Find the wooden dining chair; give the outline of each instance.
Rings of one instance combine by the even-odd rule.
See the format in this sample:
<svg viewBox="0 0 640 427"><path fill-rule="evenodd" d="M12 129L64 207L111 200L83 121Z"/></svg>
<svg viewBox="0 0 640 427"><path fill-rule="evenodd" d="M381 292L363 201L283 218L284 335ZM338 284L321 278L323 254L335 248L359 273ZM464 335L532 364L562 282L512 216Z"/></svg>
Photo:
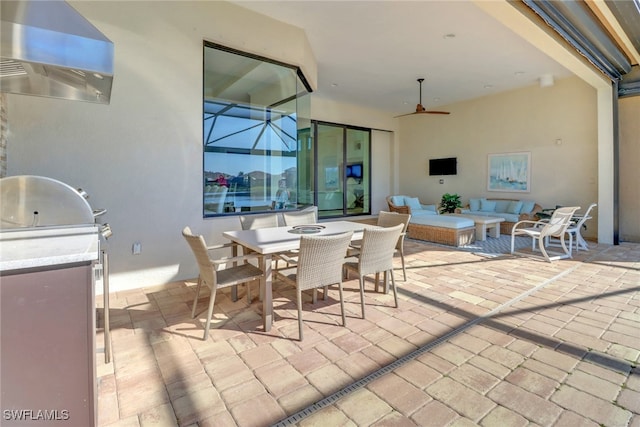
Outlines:
<svg viewBox="0 0 640 427"><path fill-rule="evenodd" d="M393 258L398 240L404 227L403 223L395 226L384 228L368 228L364 230L362 242L356 262L348 261L344 264L345 275L350 271L354 271L358 274L361 299L362 318L365 319L364 288L364 277L371 274L376 274L376 287L379 274L383 272L385 283L385 291L390 278L394 295L395 307L398 307L397 293L393 271Z"/></svg>
<svg viewBox="0 0 640 427"><path fill-rule="evenodd" d="M246 283L247 289L247 301L250 302L250 292L249 283L253 281L260 281L260 288L265 278L263 271L255 266L243 261L253 258L258 258L257 254L211 259L209 254L211 250L229 248L233 244L228 244L212 246L207 246L202 235L194 235L189 227L185 227L182 232L194 255L199 269L198 281L192 311L192 318L196 317L196 308L202 283L210 288L210 297L203 339L207 339L217 291L220 288L231 287L239 284ZM235 266L228 267L231 263Z"/></svg>
<svg viewBox="0 0 640 427"><path fill-rule="evenodd" d="M283 276L286 281L295 285L298 312L299 334L299 340L303 341L302 295L302 291L338 284L343 326L347 324L344 309L344 304L342 280L342 268L353 231L343 233L326 236L301 236L300 245L295 272Z"/></svg>

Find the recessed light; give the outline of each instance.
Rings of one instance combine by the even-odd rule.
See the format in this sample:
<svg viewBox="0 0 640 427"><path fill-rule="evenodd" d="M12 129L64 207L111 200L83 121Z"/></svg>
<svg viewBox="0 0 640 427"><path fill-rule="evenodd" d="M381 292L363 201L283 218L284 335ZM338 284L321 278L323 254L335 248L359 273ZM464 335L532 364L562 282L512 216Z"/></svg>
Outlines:
<svg viewBox="0 0 640 427"><path fill-rule="evenodd" d="M103 76L97 73L93 73L93 76L97 78L98 79L102 80L103 78Z"/></svg>
<svg viewBox="0 0 640 427"><path fill-rule="evenodd" d="M334 87L338 87L338 84L336 83L332 83L331 86Z"/></svg>
<svg viewBox="0 0 640 427"><path fill-rule="evenodd" d="M438 97L434 97L433 100L436 101L440 101L440 98Z"/></svg>
<svg viewBox="0 0 640 427"><path fill-rule="evenodd" d="M444 39L452 39L456 37L456 35L452 33L448 33L443 36Z"/></svg>
<svg viewBox="0 0 640 427"><path fill-rule="evenodd" d="M513 74L517 77L521 76L525 74L525 72L521 71L517 71Z"/></svg>
<svg viewBox="0 0 640 427"><path fill-rule="evenodd" d="M485 89L489 89L493 87L493 85L489 84L485 84L484 87Z"/></svg>

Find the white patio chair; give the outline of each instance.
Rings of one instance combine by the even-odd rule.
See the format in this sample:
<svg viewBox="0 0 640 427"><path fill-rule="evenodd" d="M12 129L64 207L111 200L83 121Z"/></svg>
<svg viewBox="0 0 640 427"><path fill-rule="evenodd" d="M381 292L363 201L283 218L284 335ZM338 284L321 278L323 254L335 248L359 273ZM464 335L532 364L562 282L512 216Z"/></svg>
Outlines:
<svg viewBox="0 0 640 427"><path fill-rule="evenodd" d="M345 262L344 267L346 275L350 270L358 273L361 298L361 302L362 318L365 318L364 293L364 277L370 274L376 274L376 288L378 284L379 273L384 273L385 291L388 287L388 282L389 276L392 285L395 303L395 307L398 307L397 294L393 272L393 258L397 243L404 227L403 223L398 225L386 228L368 228L364 230L363 235L362 244L360 248L357 262Z"/></svg>
<svg viewBox="0 0 640 427"><path fill-rule="evenodd" d="M296 287L299 329L299 338L301 342L303 338L302 303L302 291L311 289L315 290L320 287L326 287L338 283L343 326L346 325L342 281L342 267L353 232L349 231L335 235L323 236L301 236L300 246L295 273L282 276L286 281L294 283Z"/></svg>
<svg viewBox="0 0 640 427"><path fill-rule="evenodd" d="M517 222L512 229L511 238L511 254L532 255L527 253L522 253L514 251L514 242L516 236L526 236L532 238L532 251L534 251L536 240L540 251L545 260L550 262L554 260L566 258L571 258L572 234L568 234L570 239L568 249L565 243L565 238L566 232L571 223L574 212L581 207L564 207L556 209L548 220L540 221L534 221L526 220ZM564 252L563 254L548 251L545 247L548 238L553 237L560 239L560 245Z"/></svg>
<svg viewBox="0 0 640 427"><path fill-rule="evenodd" d="M582 237L581 230L587 220L593 218L589 215L593 208L597 207L597 203L592 203L585 212L575 224L571 224L567 229L567 233L573 236L574 247L577 253L581 249L586 250L590 250L586 242Z"/></svg>
<svg viewBox="0 0 640 427"><path fill-rule="evenodd" d="M212 246L207 246L202 235L193 235L189 227L185 227L182 232L196 259L199 269L198 281L192 311L192 318L196 317L196 307L201 287L203 283L211 289L203 340L207 340L217 289L233 286L243 283L247 285L247 301L250 302L250 292L249 283L255 280L264 281L265 277L263 271L251 264L247 263L225 268L221 266L242 262L251 258L256 258L257 254L221 258L215 260L210 258L209 251L215 249L229 248L233 244L228 244ZM261 282L260 288L264 287Z"/></svg>

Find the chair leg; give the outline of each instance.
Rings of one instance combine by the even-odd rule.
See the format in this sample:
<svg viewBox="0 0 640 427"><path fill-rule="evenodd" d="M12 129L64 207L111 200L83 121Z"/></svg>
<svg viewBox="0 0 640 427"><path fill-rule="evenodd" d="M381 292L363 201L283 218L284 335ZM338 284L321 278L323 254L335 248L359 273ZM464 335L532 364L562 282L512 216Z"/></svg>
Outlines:
<svg viewBox="0 0 640 427"><path fill-rule="evenodd" d="M342 318L343 326L346 326L346 319L344 307L343 289L343 285L341 280L338 284L339 284L339 289L340 301Z"/></svg>
<svg viewBox="0 0 640 427"><path fill-rule="evenodd" d="M251 284L254 282L248 282L244 285L246 286L247 304L250 305L251 303Z"/></svg>
<svg viewBox="0 0 640 427"><path fill-rule="evenodd" d="M540 238L538 238L539 246L539 248L541 252L545 259L549 262L551 262L551 260L544 246L544 239Z"/></svg>
<svg viewBox="0 0 640 427"><path fill-rule="evenodd" d="M211 317L212 317L214 305L216 294L216 289L214 286L211 290L210 300L209 305L207 317L205 325L205 329L203 337L203 341L206 341L207 338L209 333Z"/></svg>
<svg viewBox="0 0 640 427"><path fill-rule="evenodd" d="M323 299L324 301L328 300L328 288L329 290L328 286L325 286L324 289L323 295Z"/></svg>
<svg viewBox="0 0 640 427"><path fill-rule="evenodd" d="M361 305L362 317L364 320L365 316L365 312L364 293L364 279L362 275L360 275L359 280L360 291L361 297Z"/></svg>
<svg viewBox="0 0 640 427"><path fill-rule="evenodd" d="M197 302L199 297L199 293L201 288L202 282L201 278L199 276L197 283L196 293L193 304L192 311L192 318L195 318L196 314L196 310Z"/></svg>
<svg viewBox="0 0 640 427"><path fill-rule="evenodd" d="M392 268L389 272L391 279L391 285L393 290L395 305L396 308L398 308L398 304L397 291L395 282L393 269Z"/></svg>
<svg viewBox="0 0 640 427"><path fill-rule="evenodd" d="M298 312L299 334L299 340L302 341L303 339L303 331L302 310L302 294L300 288L297 288L297 300Z"/></svg>
<svg viewBox="0 0 640 427"><path fill-rule="evenodd" d="M374 287L375 292L379 292L379 273L375 273L375 289Z"/></svg>
<svg viewBox="0 0 640 427"><path fill-rule="evenodd" d="M405 259L404 254L402 249L400 252L402 266L403 276L404 281L406 282L407 278L406 276Z"/></svg>

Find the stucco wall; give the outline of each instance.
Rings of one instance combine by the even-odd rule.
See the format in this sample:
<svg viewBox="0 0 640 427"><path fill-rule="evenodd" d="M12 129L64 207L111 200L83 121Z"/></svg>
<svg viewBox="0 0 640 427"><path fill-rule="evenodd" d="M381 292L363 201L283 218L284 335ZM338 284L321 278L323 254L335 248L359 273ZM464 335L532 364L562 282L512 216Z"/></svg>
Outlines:
<svg viewBox="0 0 640 427"><path fill-rule="evenodd" d="M303 31L225 2L95 2L73 1L72 5L113 42L115 47L115 73L111 104L103 105L10 94L6 95L8 135L8 175L33 174L55 178L89 192L91 206L108 209L102 220L110 223L114 235L106 242L110 255L111 287L113 291L165 283L174 280L194 277L197 271L192 255L179 232L186 225L204 235L209 243L223 243L221 231L239 228L238 218L202 219L202 43L203 39L300 66L314 88L317 77L316 64ZM312 118L355 125L389 129L394 123L390 115L354 106L345 106L312 98ZM142 243L141 255L132 255L133 242ZM385 168L381 179L388 179L389 166Z"/></svg>
<svg viewBox="0 0 640 427"><path fill-rule="evenodd" d="M640 95L621 99L619 103L620 170L619 197L620 207L619 236L621 241L640 242L640 167L640 120Z"/></svg>
<svg viewBox="0 0 640 427"><path fill-rule="evenodd" d="M400 186L403 192L418 196L426 203L438 203L443 193L458 193L465 204L472 197L516 198L534 200L544 207L577 205L585 208L598 200L597 181L597 147L595 90L577 78L558 80L554 86L545 88L534 86L449 106L450 115L409 116L401 119ZM487 171L488 153L531 152L531 193L487 192ZM458 157L458 174L454 176L434 177L428 175L428 158ZM584 236L595 239L597 235L597 217L589 222ZM444 179L444 184L439 184L439 178Z"/></svg>
<svg viewBox="0 0 640 427"><path fill-rule="evenodd" d="M315 86L315 64L303 31L223 2L96 2L72 1L73 5L115 43L115 79L110 106L6 94L8 136L7 147L8 175L29 174L48 176L87 190L92 206L109 209L103 219L111 224L114 233L107 244L110 255L112 291L153 285L196 276L195 263L179 232L185 224L205 236L210 243L222 242L221 231L240 227L236 217L203 220L201 194L202 166L202 39L300 65ZM532 151L533 179L531 197L546 206L577 203L583 206L597 198L594 90L574 78L544 89L534 87L451 106L452 115L411 117L395 120L392 113L332 102L318 92L312 95L312 118L393 132L374 139L373 197L376 211L387 192L412 193L435 203L444 192L459 192L464 198L486 194L486 153L510 151ZM427 159L453 155L460 160L460 175L445 179L443 186L427 174ZM132 243L142 242L142 254L132 255ZM557 138L564 140L562 146L554 145ZM595 219L588 232L595 231Z"/></svg>

